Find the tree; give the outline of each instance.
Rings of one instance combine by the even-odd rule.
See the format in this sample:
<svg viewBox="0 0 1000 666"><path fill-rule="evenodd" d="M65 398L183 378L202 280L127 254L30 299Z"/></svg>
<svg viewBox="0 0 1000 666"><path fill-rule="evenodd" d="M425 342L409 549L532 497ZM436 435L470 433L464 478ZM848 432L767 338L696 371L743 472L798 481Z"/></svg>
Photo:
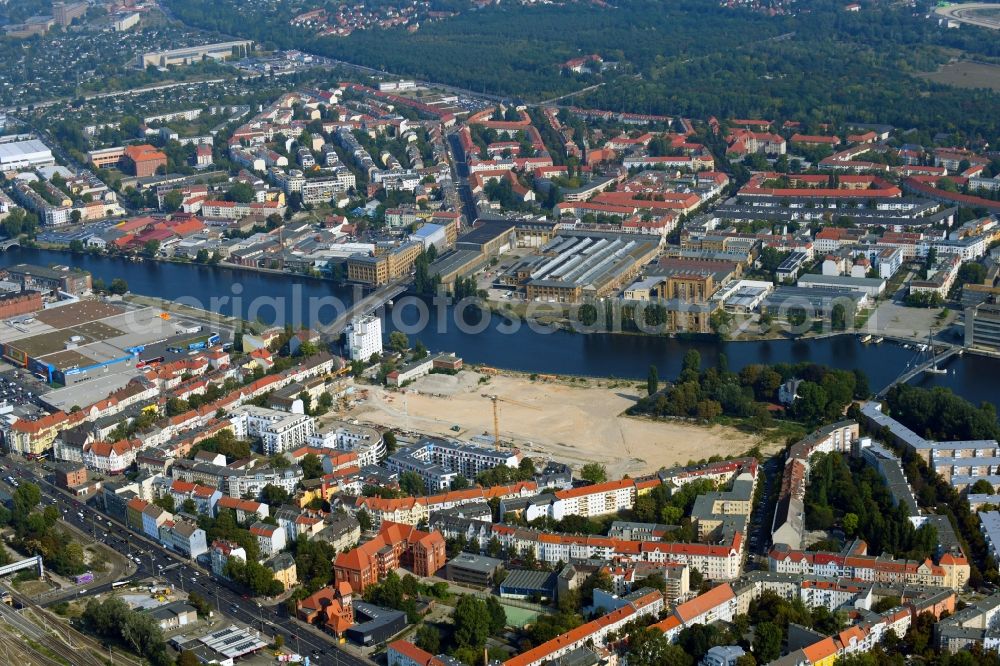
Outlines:
<svg viewBox="0 0 1000 666"><path fill-rule="evenodd" d="M463 595L456 605L453 616L455 629L454 634L454 640L459 647L482 648L490 634L493 622L485 601L470 595Z"/></svg>
<svg viewBox="0 0 1000 666"><path fill-rule="evenodd" d="M175 503L173 495L167 494L153 501L153 503L167 511L173 513L175 510Z"/></svg>
<svg viewBox="0 0 1000 666"><path fill-rule="evenodd" d="M147 241L144 245L143 253L147 256L154 257L158 255L160 247L160 241L153 239Z"/></svg>
<svg viewBox="0 0 1000 666"><path fill-rule="evenodd" d="M364 532L371 530L373 525L371 515L364 509L362 509L357 512L355 516L359 523L360 529Z"/></svg>
<svg viewBox="0 0 1000 666"><path fill-rule="evenodd" d="M786 316L790 325L797 328L805 324L808 318L808 314L804 308L797 306L788 309Z"/></svg>
<svg viewBox="0 0 1000 666"><path fill-rule="evenodd" d="M710 315L709 321L710 327L715 334L721 339L727 339L732 331L732 325L734 318L732 314L721 308L720 308Z"/></svg>
<svg viewBox="0 0 1000 666"><path fill-rule="evenodd" d="M803 381L798 388L798 398L792 403L791 412L795 417L808 422L820 422L827 413L827 408L830 398L824 387L810 381Z"/></svg>
<svg viewBox="0 0 1000 666"><path fill-rule="evenodd" d="M397 443L395 434L391 431L386 431L383 435L383 442L385 446L387 455L391 455L394 451L395 453Z"/></svg>
<svg viewBox="0 0 1000 666"><path fill-rule="evenodd" d="M597 463L587 463L582 468L579 477L594 484L601 483L607 480L607 473L605 467Z"/></svg>
<svg viewBox="0 0 1000 666"><path fill-rule="evenodd" d="M844 514L842 521L842 525L847 536L853 536L857 531L859 523L859 518L857 514L851 513Z"/></svg>
<svg viewBox="0 0 1000 666"><path fill-rule="evenodd" d="M836 303L831 310L831 325L833 330L844 331L847 327L847 314L845 306L841 303Z"/></svg>
<svg viewBox="0 0 1000 666"><path fill-rule="evenodd" d="M416 633L415 640L416 645L422 649L432 654L439 654L441 647L441 635L436 626L428 624L422 624Z"/></svg>
<svg viewBox="0 0 1000 666"><path fill-rule="evenodd" d="M507 625L507 617L503 605L493 596L486 597L486 606L491 620L490 633L495 636L501 634Z"/></svg>
<svg viewBox="0 0 1000 666"><path fill-rule="evenodd" d="M240 182L234 182L229 188L226 193L226 200L241 203L249 203L255 201L255 193L252 186L246 183Z"/></svg>
<svg viewBox="0 0 1000 666"><path fill-rule="evenodd" d="M406 471L401 474L399 480L400 489L409 496L413 497L426 495L426 487L423 478L415 472L411 471Z"/></svg>
<svg viewBox="0 0 1000 666"><path fill-rule="evenodd" d="M197 591L193 591L189 593L188 601L196 610L200 617L206 617L211 613L212 609L211 604L202 596Z"/></svg>
<svg viewBox="0 0 1000 666"><path fill-rule="evenodd" d="M163 198L162 210L167 213L171 213L177 210L181 205L183 201L183 194L178 190L171 190L164 195Z"/></svg>
<svg viewBox="0 0 1000 666"><path fill-rule="evenodd" d="M313 453L308 453L301 460L300 465L303 471L304 479L314 479L322 477L324 472L323 466L321 461L317 455Z"/></svg>
<svg viewBox="0 0 1000 666"><path fill-rule="evenodd" d="M289 496L288 492L282 487L271 484L266 484L261 491L261 498L263 502L269 505L279 505L285 502Z"/></svg>
<svg viewBox="0 0 1000 666"><path fill-rule="evenodd" d="M398 331L394 331L389 335L390 348L399 353L403 353L409 348L410 344L408 338L404 333Z"/></svg>
<svg viewBox="0 0 1000 666"><path fill-rule="evenodd" d="M758 662L764 663L768 663L778 658L781 653L781 647L783 639L783 633L780 627L771 621L759 623L755 628L752 646L752 651Z"/></svg>
<svg viewBox="0 0 1000 666"><path fill-rule="evenodd" d="M185 400L175 397L173 397L167 400L165 407L166 416L170 417L185 413L190 409L189 403Z"/></svg>
<svg viewBox="0 0 1000 666"><path fill-rule="evenodd" d="M78 253L83 252L84 248L83 242L78 239L73 239L69 245L69 250L74 253Z"/></svg>
<svg viewBox="0 0 1000 666"><path fill-rule="evenodd" d="M690 666L692 659L679 646L671 644L662 632L650 627L645 627L633 632L629 637L627 655L629 664L641 664L645 666Z"/></svg>
<svg viewBox="0 0 1000 666"><path fill-rule="evenodd" d="M994 494L994 488L989 482L984 479L978 479L972 486L970 490L970 494L981 494L990 495Z"/></svg>
<svg viewBox="0 0 1000 666"><path fill-rule="evenodd" d="M690 349L685 354L683 358L679 382L683 383L691 381L697 381L699 377L701 368L701 355L696 349Z"/></svg>
<svg viewBox="0 0 1000 666"><path fill-rule="evenodd" d="M647 379L647 395L653 395L658 391L659 387L658 371L655 365L651 364L649 367Z"/></svg>
<svg viewBox="0 0 1000 666"><path fill-rule="evenodd" d="M122 295L128 292L128 284L123 278L114 278L110 284L108 290L111 294Z"/></svg>

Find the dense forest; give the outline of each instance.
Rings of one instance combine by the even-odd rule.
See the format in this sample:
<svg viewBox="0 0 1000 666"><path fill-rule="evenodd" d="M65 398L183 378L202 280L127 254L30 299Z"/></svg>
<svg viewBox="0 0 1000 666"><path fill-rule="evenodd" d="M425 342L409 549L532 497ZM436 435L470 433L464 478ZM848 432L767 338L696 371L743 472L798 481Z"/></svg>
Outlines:
<svg viewBox="0 0 1000 666"><path fill-rule="evenodd" d="M960 51L983 61L1000 57L1000 42L993 31L963 25L960 30L944 30L927 17L930 7L868 5L860 13L844 12L842 1L818 0L797 16L768 17L763 14L725 8L709 0L674 4L632 0L607 8L584 6L497 6L422 26L419 31L358 31L346 38L317 38L289 27L290 9L279 6L266 12L248 9L232 0L208 3L197 0L167 0L168 7L192 25L257 39L266 46L293 47L402 74L462 86L476 91L517 96L536 101L599 82L606 84L576 101L608 109L692 116L761 116L815 120L884 122L932 131L957 132L994 141L1000 136L1000 116L982 112L997 105L1000 95L984 90L962 90L928 82L918 74L932 70ZM580 76L561 71L560 63L583 53L598 53L619 66L608 74Z"/></svg>

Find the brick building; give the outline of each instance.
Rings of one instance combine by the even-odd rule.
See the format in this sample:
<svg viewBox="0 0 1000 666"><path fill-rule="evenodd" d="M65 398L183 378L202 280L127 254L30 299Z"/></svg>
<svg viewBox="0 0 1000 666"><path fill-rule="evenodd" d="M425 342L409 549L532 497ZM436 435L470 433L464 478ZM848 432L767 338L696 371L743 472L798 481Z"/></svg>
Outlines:
<svg viewBox="0 0 1000 666"><path fill-rule="evenodd" d="M36 291L25 291L21 292L12 292L0 294L0 319L4 319L34 312L41 310L43 306L40 292Z"/></svg>
<svg viewBox="0 0 1000 666"><path fill-rule="evenodd" d="M376 584L390 572L401 566L409 566L417 576L430 576L446 564L445 540L437 530L429 533L417 530L413 526L383 521L380 532L375 538L352 550L338 555L334 561L335 583L347 582L357 593L362 593L369 587Z"/></svg>
<svg viewBox="0 0 1000 666"><path fill-rule="evenodd" d="M124 152L123 163L136 177L148 177L156 174L157 170L160 166L166 167L167 157L163 152L148 144L126 146Z"/></svg>

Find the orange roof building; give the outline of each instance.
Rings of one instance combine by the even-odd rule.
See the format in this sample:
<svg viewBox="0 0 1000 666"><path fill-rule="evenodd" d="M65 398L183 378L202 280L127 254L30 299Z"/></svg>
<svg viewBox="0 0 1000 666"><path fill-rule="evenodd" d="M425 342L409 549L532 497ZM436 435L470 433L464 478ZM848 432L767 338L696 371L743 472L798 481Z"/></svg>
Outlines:
<svg viewBox="0 0 1000 666"><path fill-rule="evenodd" d="M439 532L423 532L412 526L384 521L378 534L375 538L348 552L339 554L333 562L336 584L346 583L361 594L369 587L376 584L392 571L401 566L409 565L417 576L431 576L446 563L445 540Z"/></svg>
<svg viewBox="0 0 1000 666"><path fill-rule="evenodd" d="M126 146L123 160L127 168L137 177L148 177L156 174L157 170L161 166L165 168L167 164L167 157L163 152L148 144Z"/></svg>

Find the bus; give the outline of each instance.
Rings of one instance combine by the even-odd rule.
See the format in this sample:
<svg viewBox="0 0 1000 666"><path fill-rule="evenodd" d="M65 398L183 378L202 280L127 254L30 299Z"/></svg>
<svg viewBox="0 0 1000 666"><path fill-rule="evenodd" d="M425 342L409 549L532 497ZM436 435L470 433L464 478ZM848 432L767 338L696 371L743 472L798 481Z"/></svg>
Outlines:
<svg viewBox="0 0 1000 666"><path fill-rule="evenodd" d="M199 336L175 343L167 347L167 351L174 353L184 353L190 351L196 351L212 347L220 342L221 338L219 334L215 332Z"/></svg>
<svg viewBox="0 0 1000 666"><path fill-rule="evenodd" d="M118 588L124 586L129 583L127 582L129 581L116 581L112 583L112 588Z"/></svg>
<svg viewBox="0 0 1000 666"><path fill-rule="evenodd" d="M136 362L135 368L139 369L145 367L155 367L164 362L165 358L164 356L160 356L147 359L141 359Z"/></svg>

